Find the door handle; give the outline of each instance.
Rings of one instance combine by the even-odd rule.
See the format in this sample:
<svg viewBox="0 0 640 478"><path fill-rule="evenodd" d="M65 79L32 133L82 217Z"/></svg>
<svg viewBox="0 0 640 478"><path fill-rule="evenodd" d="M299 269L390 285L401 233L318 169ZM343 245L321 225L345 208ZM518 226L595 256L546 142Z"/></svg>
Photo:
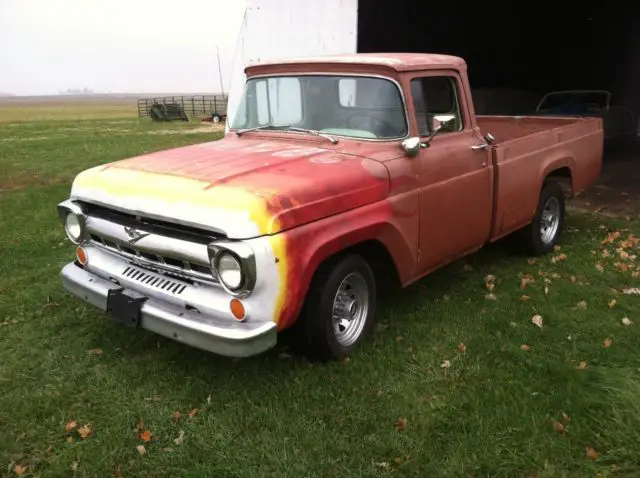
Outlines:
<svg viewBox="0 0 640 478"><path fill-rule="evenodd" d="M482 143L484 144L470 146L472 147L470 148L475 151L477 151L486 150L489 146L489 144L487 143Z"/></svg>

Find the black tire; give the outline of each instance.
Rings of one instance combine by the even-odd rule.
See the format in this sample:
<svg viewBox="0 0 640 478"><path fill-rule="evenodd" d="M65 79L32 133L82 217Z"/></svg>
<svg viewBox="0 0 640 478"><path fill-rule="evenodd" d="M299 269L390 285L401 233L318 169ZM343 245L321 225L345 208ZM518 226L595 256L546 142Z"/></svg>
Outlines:
<svg viewBox="0 0 640 478"><path fill-rule="evenodd" d="M528 253L538 256L552 252L559 241L562 235L565 223L565 196L563 188L557 181L551 180L547 180L544 184L540 195L536 212L530 225L523 229L521 235L521 240ZM555 201L557 203L558 209L558 223L554 233L543 239L542 229L544 220L543 215L545 207Z"/></svg>
<svg viewBox="0 0 640 478"><path fill-rule="evenodd" d="M340 256L321 265L313 279L299 318L294 329L295 333L294 341L296 348L310 359L326 361L343 359L351 354L371 331L374 325L374 321L376 302L376 284L374 275L366 260L362 256L355 254ZM361 328L359 333L353 332L356 337L351 344L340 340L334 326L333 313L334 300L343 281L348 278L366 286L368 290L366 300L361 302L366 303L366 312L362 312ZM359 329L354 322L354 332Z"/></svg>

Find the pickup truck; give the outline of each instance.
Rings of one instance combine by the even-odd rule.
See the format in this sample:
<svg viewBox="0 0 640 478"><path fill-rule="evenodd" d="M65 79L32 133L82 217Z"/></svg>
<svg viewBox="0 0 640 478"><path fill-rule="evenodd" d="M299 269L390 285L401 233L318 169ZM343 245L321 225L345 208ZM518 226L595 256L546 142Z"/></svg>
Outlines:
<svg viewBox="0 0 640 478"><path fill-rule="evenodd" d="M285 60L248 66L245 93L230 128L222 140L147 154L87 169L74 178L69 199L58 204L58 213L70 240L76 245L75 259L62 269L62 282L66 290L105 312L112 320L134 328L138 327L216 354L241 357L262 353L277 344L279 332L292 328L297 346L315 360L343 359L357 348L374 325L377 292L390 276L405 287L440 267L514 232L520 236L526 254L545 254L555 249L565 221L565 200L596 181L602 165L603 130L600 118L475 116L464 60L458 57L429 54L360 54Z"/></svg>

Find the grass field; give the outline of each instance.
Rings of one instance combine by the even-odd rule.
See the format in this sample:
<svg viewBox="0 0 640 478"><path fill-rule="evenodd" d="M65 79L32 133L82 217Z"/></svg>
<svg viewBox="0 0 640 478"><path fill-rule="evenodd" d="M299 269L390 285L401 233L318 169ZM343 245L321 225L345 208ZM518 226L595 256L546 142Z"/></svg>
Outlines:
<svg viewBox="0 0 640 478"><path fill-rule="evenodd" d="M85 167L153 150L217 139L221 135L199 125L159 124L126 118L79 121L6 122L0 125L0 271L0 476L87 477L344 477L377 476L450 477L553 477L640 476L640 296L622 294L624 288L638 286L638 247L628 235L640 235L640 222L573 213L561 249L549 257L530 260L501 243L442 270L404 290L382 294L378 326L372 339L347 363L315 364L279 348L253 359L233 360L201 352L145 332L122 328L66 294L60 286L59 270L73 255L58 220L54 206L68 195L70 180ZM535 315L542 316L542 328L531 322ZM68 432L64 426L74 420L78 425ZM611 233L612 242L601 244Z"/></svg>

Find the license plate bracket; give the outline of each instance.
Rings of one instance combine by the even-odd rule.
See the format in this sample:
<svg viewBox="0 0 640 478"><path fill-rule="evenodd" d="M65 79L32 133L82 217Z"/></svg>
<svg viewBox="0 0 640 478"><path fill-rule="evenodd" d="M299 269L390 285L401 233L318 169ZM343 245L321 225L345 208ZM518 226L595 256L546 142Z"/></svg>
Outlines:
<svg viewBox="0 0 640 478"><path fill-rule="evenodd" d="M113 289L109 290L107 298L107 314L111 320L132 328L140 328L141 309L143 304L148 298L140 294L122 289Z"/></svg>

